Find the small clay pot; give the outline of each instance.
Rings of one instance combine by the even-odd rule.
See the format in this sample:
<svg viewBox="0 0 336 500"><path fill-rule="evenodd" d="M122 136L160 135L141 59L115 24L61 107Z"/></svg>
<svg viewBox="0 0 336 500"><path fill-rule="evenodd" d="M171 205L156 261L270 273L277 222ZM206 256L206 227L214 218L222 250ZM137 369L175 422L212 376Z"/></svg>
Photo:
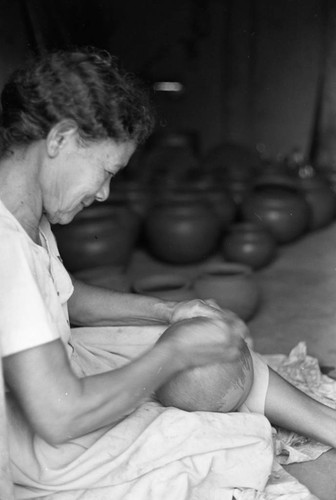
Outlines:
<svg viewBox="0 0 336 500"><path fill-rule="evenodd" d="M214 299L222 308L231 310L239 316L242 320L246 321L252 318L256 311L260 300L260 292L254 279L251 267L238 263L219 263L205 266L199 276L196 277L193 284L197 297L203 299Z"/></svg>
<svg viewBox="0 0 336 500"><path fill-rule="evenodd" d="M180 275L172 274L154 274L156 275L151 275L135 280L132 286L132 291L139 294L147 295L157 297L162 299L179 301L186 300L190 300L195 299L196 295L191 286L190 281Z"/></svg>
<svg viewBox="0 0 336 500"><path fill-rule="evenodd" d="M181 372L160 388L156 393L158 400L165 406L172 406L187 411L231 412L236 410L245 400L250 391L253 380L253 366L250 352L246 344L245 344L239 359L233 362L210 365L195 368Z"/></svg>
<svg viewBox="0 0 336 500"><path fill-rule="evenodd" d="M254 269L258 269L263 267L270 263L275 257L277 249L277 243L270 231L260 224L249 222L242 222L231 226L223 239L221 247L222 252L225 259L231 262L239 262L247 265Z"/></svg>

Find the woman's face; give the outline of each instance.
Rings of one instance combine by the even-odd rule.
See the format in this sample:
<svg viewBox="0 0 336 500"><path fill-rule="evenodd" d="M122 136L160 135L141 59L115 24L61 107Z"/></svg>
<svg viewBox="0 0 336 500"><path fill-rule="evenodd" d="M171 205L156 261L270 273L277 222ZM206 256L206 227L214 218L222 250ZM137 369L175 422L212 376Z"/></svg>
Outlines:
<svg viewBox="0 0 336 500"><path fill-rule="evenodd" d="M109 195L111 179L119 170L126 166L135 149L134 142L122 142L118 143L110 139L83 146L79 144L75 136L65 138L63 145L52 159L48 161L48 166L43 171L41 178L43 205L44 212L51 223L67 224L84 208L96 201L105 201Z"/></svg>

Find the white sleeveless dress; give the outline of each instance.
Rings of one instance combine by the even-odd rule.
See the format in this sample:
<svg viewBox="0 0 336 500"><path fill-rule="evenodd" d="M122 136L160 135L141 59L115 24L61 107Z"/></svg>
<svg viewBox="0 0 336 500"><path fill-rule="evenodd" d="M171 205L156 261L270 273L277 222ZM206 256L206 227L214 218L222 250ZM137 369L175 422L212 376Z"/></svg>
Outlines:
<svg viewBox="0 0 336 500"><path fill-rule="evenodd" d="M254 372L254 384L249 397L239 412L225 414L205 412L188 413L174 408L165 408L156 402L147 402L120 421L58 446L51 446L34 433L8 392L7 399L10 456L16 499L100 500L220 500L258 498L271 472L273 453L271 426L262 413L268 381L267 365L253 352ZM73 369L78 376L90 375L117 368L138 356L155 342L165 328L160 326L77 328L71 330L66 304L73 291L71 279L60 260L56 243L47 220L42 219L41 236L44 248L35 244L0 201L0 338L3 357L60 338L65 346Z"/></svg>

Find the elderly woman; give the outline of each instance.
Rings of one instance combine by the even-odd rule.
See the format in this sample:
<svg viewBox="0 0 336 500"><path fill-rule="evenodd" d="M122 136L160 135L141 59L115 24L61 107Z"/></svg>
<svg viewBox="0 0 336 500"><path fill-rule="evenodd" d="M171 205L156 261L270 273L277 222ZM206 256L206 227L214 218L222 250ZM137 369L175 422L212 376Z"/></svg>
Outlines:
<svg viewBox="0 0 336 500"><path fill-rule="evenodd" d="M133 79L119 71L110 55L91 50L47 54L15 72L4 88L2 95L1 156L0 163L0 277L1 343L7 395L10 458L16 498L107 499L131 498L139 500L211 498L231 498L233 487L261 489L265 486L272 462L272 442L269 421L312 436L332 446L336 445L334 412L303 395L270 370L256 354L250 352L252 377L247 392L236 413L188 412L162 406L153 396L162 385L184 370L207 365L237 363L246 346L242 338L245 326L233 315L211 302L194 301L178 303L116 292L87 285L70 277L62 264L50 224L66 224L94 201L103 201L108 198L110 181L119 170L125 167L139 143L145 140L152 128L152 120L145 95ZM81 327L71 331L70 322Z"/></svg>

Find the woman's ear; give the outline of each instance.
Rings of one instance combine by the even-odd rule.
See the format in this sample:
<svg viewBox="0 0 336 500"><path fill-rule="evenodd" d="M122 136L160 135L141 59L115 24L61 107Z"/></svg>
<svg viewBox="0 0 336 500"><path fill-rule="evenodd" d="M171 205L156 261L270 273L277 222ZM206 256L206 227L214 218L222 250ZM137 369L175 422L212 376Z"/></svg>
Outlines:
<svg viewBox="0 0 336 500"><path fill-rule="evenodd" d="M47 151L49 156L52 158L58 155L61 149L65 146L67 142L77 134L78 128L77 124L72 120L62 120L55 125L51 128L46 139Z"/></svg>

